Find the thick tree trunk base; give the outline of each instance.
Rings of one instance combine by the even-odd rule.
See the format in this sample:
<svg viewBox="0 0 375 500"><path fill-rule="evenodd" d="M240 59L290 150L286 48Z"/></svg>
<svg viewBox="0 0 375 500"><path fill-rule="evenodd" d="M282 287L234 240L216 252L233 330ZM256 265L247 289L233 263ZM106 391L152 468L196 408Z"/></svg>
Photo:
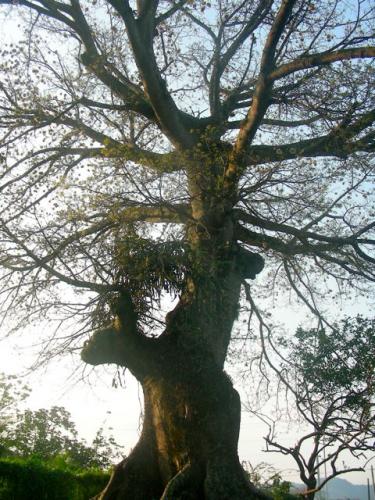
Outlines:
<svg viewBox="0 0 375 500"><path fill-rule="evenodd" d="M129 456L114 469L109 483L104 491L95 498L99 500L227 500L263 499L267 496L255 489L249 481L238 459L237 448L240 420L240 399L230 380L223 371L215 370L215 374L209 370L201 368L199 374L192 375L191 371L185 376L179 375L178 380L173 377L159 380L146 380L143 384L145 400L145 417L142 435L137 445Z"/></svg>
<svg viewBox="0 0 375 500"><path fill-rule="evenodd" d="M203 464L186 464L165 486L160 476L154 475L148 464L135 453L116 466L112 474L111 480L104 491L94 498L97 500L221 500L245 500L258 499L269 500L269 497L258 490L249 482L238 460L231 461L227 459L219 460L215 463L207 464L206 470Z"/></svg>

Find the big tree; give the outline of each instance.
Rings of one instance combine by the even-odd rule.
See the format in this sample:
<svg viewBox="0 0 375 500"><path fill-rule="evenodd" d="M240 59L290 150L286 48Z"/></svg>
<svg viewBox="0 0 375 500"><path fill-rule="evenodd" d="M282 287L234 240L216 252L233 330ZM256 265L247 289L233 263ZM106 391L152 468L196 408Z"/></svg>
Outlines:
<svg viewBox="0 0 375 500"><path fill-rule="evenodd" d="M240 398L223 369L243 287L252 307L259 314L256 289L247 282L261 272L266 260L269 294L277 279L298 295L311 311L318 313L315 294L316 272L345 287L362 292L374 278L374 228L368 196L373 175L374 130L373 77L370 64L375 48L371 45L374 12L369 2L329 0L315 3L305 0L261 1L121 0L0 0L5 24L24 31L19 40L2 46L0 68L1 184L1 222L2 309L16 329L35 319L58 315L63 324L73 318L79 327L60 334L54 332L48 340L50 355L75 347L87 333L88 317L94 333L85 341L81 359L92 365L111 363L128 368L143 386L145 411L142 436L130 456L117 466L101 499L235 499L263 497L246 479L238 459L237 444L240 422Z"/></svg>

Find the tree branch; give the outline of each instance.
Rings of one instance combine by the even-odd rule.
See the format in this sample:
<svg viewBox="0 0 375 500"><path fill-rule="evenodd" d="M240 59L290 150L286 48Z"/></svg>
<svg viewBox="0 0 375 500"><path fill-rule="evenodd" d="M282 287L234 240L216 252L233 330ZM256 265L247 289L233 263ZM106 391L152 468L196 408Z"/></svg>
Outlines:
<svg viewBox="0 0 375 500"><path fill-rule="evenodd" d="M157 25L163 22L173 16L173 14L177 12L179 10L190 1L188 0L179 0L168 10L161 14L156 18L155 23Z"/></svg>
<svg viewBox="0 0 375 500"><path fill-rule="evenodd" d="M264 219L258 216L255 216L240 209L235 209L234 214L237 219L255 226L270 230L292 235L299 239L303 243L308 243L307 240L310 239L322 242L330 243L339 246L352 245L356 243L356 239L358 235L372 228L374 224L367 225L365 229L345 237L327 236L307 230L299 229L289 225Z"/></svg>
<svg viewBox="0 0 375 500"><path fill-rule="evenodd" d="M119 158L137 163L146 167L150 167L156 171L168 173L180 170L184 168L183 160L179 154L175 152L165 153L158 153L149 151L138 147L130 141L127 142L119 141L102 132L96 130L82 122L66 115L67 109L55 115L50 114L40 109L32 109L24 110L14 109L14 117L19 120L23 115L29 121L34 123L37 119L38 125L33 125L32 129L46 127L53 123L64 125L81 132L91 139L102 144L104 148L69 148L64 146L52 148L44 148L33 152L26 156L25 160L47 152L54 152L65 156L70 154L75 155L80 154L87 158L99 157L104 158ZM68 106L68 111L74 103Z"/></svg>
<svg viewBox="0 0 375 500"><path fill-rule="evenodd" d="M289 19L296 0L283 0L275 19L267 36L262 55L261 65L259 74L252 99L252 103L244 120L234 144L230 160L224 175L224 190L228 192L229 196L233 196L233 192L242 173L243 169L242 157L246 148L252 141L269 105L273 82L268 76L274 67L274 60L277 44Z"/></svg>
<svg viewBox="0 0 375 500"><path fill-rule="evenodd" d="M288 120L268 119L266 118L262 120L261 125L265 125L278 127L293 128L309 125L316 122L321 119L320 115L309 118L298 120ZM227 123L228 129L239 129L242 125L242 120L235 120L237 121L232 120Z"/></svg>
<svg viewBox="0 0 375 500"><path fill-rule="evenodd" d="M135 19L128 0L109 0L111 4L124 20L130 42L136 63L142 77L145 90L160 125L163 130L177 148L184 148L191 147L194 143L193 138L184 122L182 113L178 109L169 92L157 66L155 55L153 49L153 40L155 25L155 18L154 16L158 2L153 2L153 9L149 8L148 15Z"/></svg>
<svg viewBox="0 0 375 500"><path fill-rule="evenodd" d="M89 364L94 365L113 363L127 368L136 376L138 380L142 380L146 375L151 375L156 368L156 364L153 356L156 345L155 339L145 337L139 330L137 324L138 316L131 297L127 291L121 290L118 297L113 300L112 308L114 315L114 319L112 325L94 332L90 339L86 341L81 352L81 357L83 361Z"/></svg>
<svg viewBox="0 0 375 500"><path fill-rule="evenodd" d="M64 274L45 263L42 258L38 257L35 252L29 249L26 244L21 241L13 232L9 230L6 224L2 221L0 221L0 230L9 237L9 239L25 252L25 253L35 264L35 268L40 268L46 271L50 275L56 278L62 282L66 283L75 287L101 292L111 291L117 288L106 284L96 283L70 276ZM23 271L23 267L19 270L17 268L11 269L15 271Z"/></svg>
<svg viewBox="0 0 375 500"><path fill-rule="evenodd" d="M56 273L54 269L46 265L63 254L62 253L68 246L89 236L118 227L122 227L126 224L137 222L160 223L185 223L189 217L189 211L188 207L183 205L177 206L160 206L160 204L156 207L138 206L131 207L118 211L120 212L103 216L103 220L84 229L75 232L71 234L54 247L51 239L49 239L49 243L52 249L46 256L40 257L30 250L17 238L15 234L10 231L5 223L1 221L0 231L2 231L13 241L24 250L29 257L33 260L33 264L29 264L19 265L19 259L8 256L1 260L1 265L14 271L20 271L25 272L39 267L43 268L49 272L52 270Z"/></svg>
<svg viewBox="0 0 375 500"><path fill-rule="evenodd" d="M375 47L367 46L341 50L332 52L327 52L319 53L304 57L298 58L291 62L281 65L270 72L269 77L272 81L282 78L292 73L303 70L319 66L323 66L335 62L360 58L369 58L375 56Z"/></svg>
<svg viewBox="0 0 375 500"><path fill-rule="evenodd" d="M274 60L277 44L289 19L296 0L283 0L280 8L267 37L263 51L260 70L251 105L237 138L234 147L234 156L240 156L245 146L251 142L268 107L270 97L273 83L270 74L274 66Z"/></svg>
<svg viewBox="0 0 375 500"><path fill-rule="evenodd" d="M209 88L209 98L211 106L211 113L214 118L219 112L221 107L219 98L220 90L220 79L232 58L241 46L257 28L264 19L271 7L272 2L268 0L262 0L258 5L252 16L222 56L219 55L220 48L220 38L214 37L216 46L215 51L216 53L213 59L213 65ZM230 21L230 17L228 17L221 28L220 33L224 27L224 25Z"/></svg>
<svg viewBox="0 0 375 500"><path fill-rule="evenodd" d="M355 141L351 141L354 137L372 125L375 121L375 110L370 110L355 121L343 127L338 126L329 133L325 135L292 143L279 145L257 145L249 146L246 151L244 160L248 166L265 163L294 159L304 157L320 157L335 156L340 158L344 158L356 152L371 152L375 151L375 144L372 134L368 134Z"/></svg>
<svg viewBox="0 0 375 500"><path fill-rule="evenodd" d="M331 251L338 248L340 245L332 243L312 244L306 241L304 243L298 244L292 241L283 241L282 239L271 236L265 234L252 231L239 224L236 224L235 229L235 238L247 244L265 249L271 249L282 254L287 256L300 255L312 255L316 252L322 253L326 251Z"/></svg>

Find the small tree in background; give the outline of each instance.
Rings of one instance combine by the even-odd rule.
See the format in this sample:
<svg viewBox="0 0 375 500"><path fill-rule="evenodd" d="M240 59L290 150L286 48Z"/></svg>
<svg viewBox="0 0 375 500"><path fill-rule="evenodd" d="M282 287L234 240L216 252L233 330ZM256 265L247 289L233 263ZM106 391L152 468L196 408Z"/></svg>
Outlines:
<svg viewBox="0 0 375 500"><path fill-rule="evenodd" d="M69 413L65 408L56 406L46 409L31 410L19 408L20 404L28 397L31 391L29 387L20 381L17 377L0 374L0 456L12 456L26 458L31 457L46 461L59 460L72 467L85 468L97 467L102 468L108 468L112 462L122 456L121 449L112 436L107 437L104 433L104 429L100 428L92 442L91 446L78 437L78 433Z"/></svg>
<svg viewBox="0 0 375 500"><path fill-rule="evenodd" d="M273 500L291 500L297 498L290 493L291 482L283 480L281 474L272 466L264 462L260 462L254 467L249 461L243 462L243 466L252 483L270 495Z"/></svg>
<svg viewBox="0 0 375 500"><path fill-rule="evenodd" d="M297 439L293 446L284 445L277 437L279 427L275 419L261 417L269 426L269 432L266 438L266 451L280 453L291 457L297 465L300 477L307 489L306 497L311 499L334 477L352 471L364 471L363 467L345 467L343 460L350 454L364 464L369 455L374 453L375 437L375 321L359 316L355 318L345 320L330 329L321 328L306 330L299 328L295 334L294 341L287 352L288 362L282 362L278 372L282 384L290 399L289 403L297 412L297 419L308 428L307 432ZM319 469L325 478L318 485L318 473Z"/></svg>
<svg viewBox="0 0 375 500"><path fill-rule="evenodd" d="M3 437L9 427L14 421L15 416L17 412L18 405L28 397L31 391L29 386L20 381L19 377L4 374L0 372L0 456L6 453L7 447L5 444Z"/></svg>
<svg viewBox="0 0 375 500"><path fill-rule="evenodd" d="M49 409L27 410L18 413L14 425L9 429L8 440L10 446L10 450L16 455L24 457L37 456L42 459L47 459L52 457L69 449L71 443L77 439L77 432L74 424L71 420L69 413L65 408L55 406Z"/></svg>
<svg viewBox="0 0 375 500"><path fill-rule="evenodd" d="M90 468L94 467L107 468L117 459L121 457L120 447L111 436L107 438L104 434L103 428L99 429L93 441L91 446L79 438L77 430L69 412L63 407L54 406L49 409L27 410L18 413L16 419L3 432L1 440L8 455L26 458L37 458L43 461L53 461L60 460L71 467L82 468Z"/></svg>

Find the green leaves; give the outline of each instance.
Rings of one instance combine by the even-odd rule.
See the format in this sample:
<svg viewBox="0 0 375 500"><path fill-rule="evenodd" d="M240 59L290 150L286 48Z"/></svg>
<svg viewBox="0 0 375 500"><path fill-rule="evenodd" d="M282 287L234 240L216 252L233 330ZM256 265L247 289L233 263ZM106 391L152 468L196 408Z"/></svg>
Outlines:
<svg viewBox="0 0 375 500"><path fill-rule="evenodd" d="M351 405L356 404L362 404L364 392L370 397L375 388L375 321L361 316L353 318L348 318L336 325L333 330L317 329L306 330L299 328L296 333L292 351L292 357L293 363L296 367L296 375L299 383L307 386L310 393L318 394L327 399L344 392L348 392L347 403Z"/></svg>
<svg viewBox="0 0 375 500"><path fill-rule="evenodd" d="M29 396L30 390L28 386L22 383L15 377L0 374L0 456L11 456L35 458L60 464L64 463L66 468L70 470L80 468L94 467L99 468L107 468L121 456L121 447L117 444L112 436L106 437L103 427L98 430L92 444L88 445L85 441L78 437L78 432L69 412L63 407L54 406L48 409L43 408L36 410L27 409L23 410L19 409L20 403Z"/></svg>
<svg viewBox="0 0 375 500"><path fill-rule="evenodd" d="M40 409L33 411L28 409L23 412L18 413L15 423L7 429L5 441L10 454L23 457L37 457L42 460L64 462L69 469L85 468L90 467L108 468L116 459L118 446L112 437L108 438L104 436L103 428L99 429L93 441L91 446L78 437L77 430L69 412L65 408L55 406L48 409Z"/></svg>

